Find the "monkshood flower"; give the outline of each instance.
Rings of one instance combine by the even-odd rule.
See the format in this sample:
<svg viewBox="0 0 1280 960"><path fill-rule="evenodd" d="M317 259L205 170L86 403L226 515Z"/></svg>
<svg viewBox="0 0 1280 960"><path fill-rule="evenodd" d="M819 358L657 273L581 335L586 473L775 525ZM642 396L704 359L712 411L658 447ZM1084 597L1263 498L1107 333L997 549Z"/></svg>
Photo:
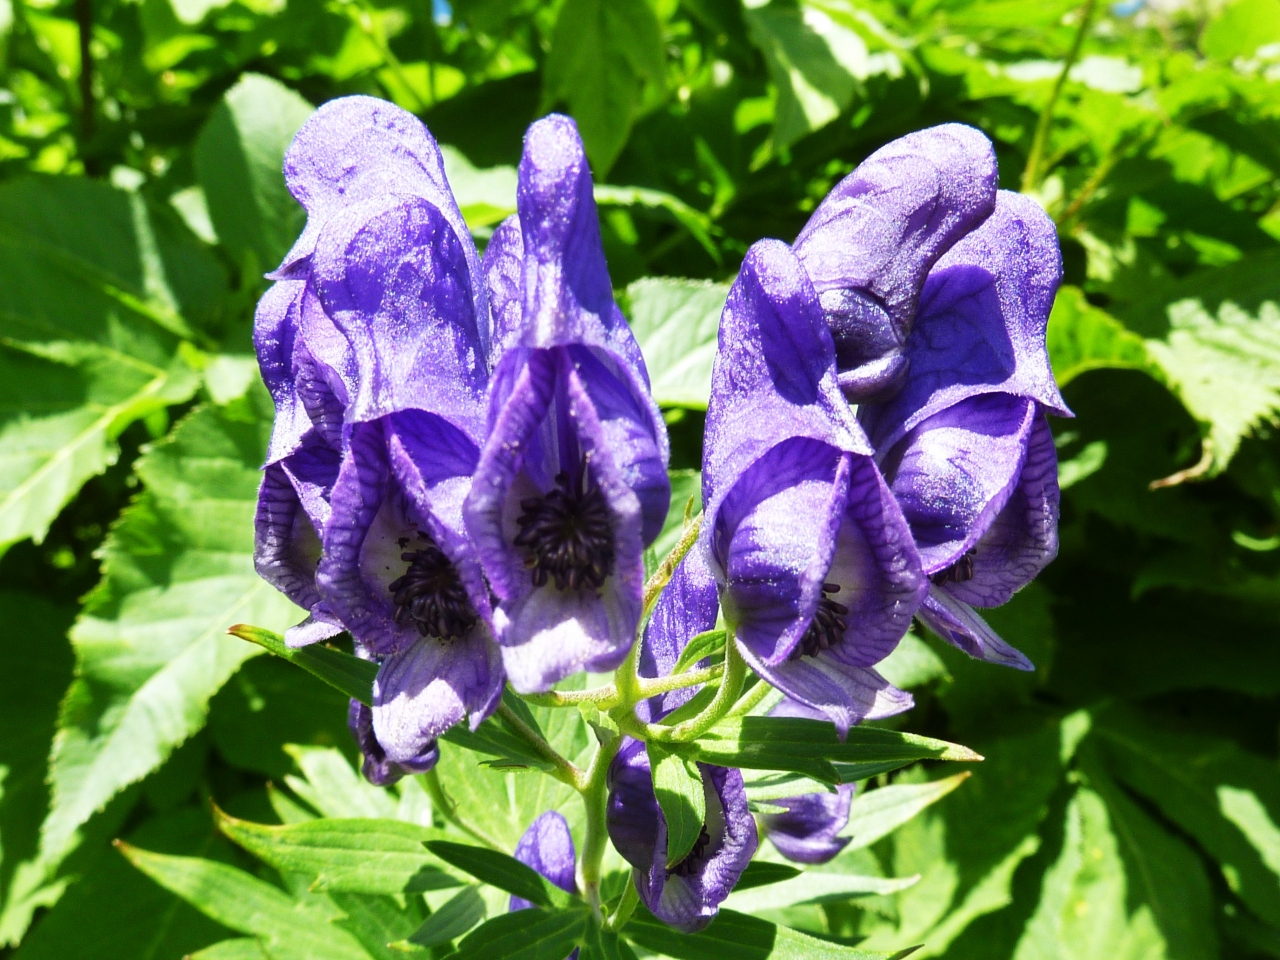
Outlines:
<svg viewBox="0 0 1280 960"><path fill-rule="evenodd" d="M1023 669L1033 669L1029 660L995 634L972 608L1000 606L1056 556L1059 494L1055 448L1045 415L1071 416L1055 384L1045 345L1047 320L1062 272L1055 225L1036 203L1016 193L1000 191L992 216L952 247L928 273L905 354L911 369L900 391L887 401L861 405L858 416L876 446L877 459L911 528L931 585L919 617L937 634L974 657Z"/></svg>
<svg viewBox="0 0 1280 960"><path fill-rule="evenodd" d="M418 120L392 104L357 96L327 103L304 125L285 156L287 186L308 211L308 225L275 276L281 283L299 284L296 331L330 393L326 411L336 403L343 408L335 436L331 417L314 427L341 456L329 488L314 583L325 611L350 632L361 650L382 663L374 688L372 728L388 764L421 765L439 735L468 715L475 727L495 708L503 683L500 659L489 632L489 592L463 526L462 508L484 435L490 315L479 260L449 188L438 146ZM289 637L295 644L319 638Z"/></svg>
<svg viewBox="0 0 1280 960"><path fill-rule="evenodd" d="M796 701L829 717L843 736L852 724L909 709L912 699L871 669L897 646L928 587L908 526L872 458L872 448L839 389L833 346L815 288L789 246L767 239L750 248L722 315L704 443L703 492L705 515L702 544L718 586L727 624L748 664L762 677Z"/></svg>
<svg viewBox="0 0 1280 960"><path fill-rule="evenodd" d="M667 864L667 824L656 798L645 744L627 737L608 770L607 830L616 849L633 866L633 878L642 903L658 918L681 931L693 932L708 925L754 855L758 843L756 823L748 808L741 771L699 763L706 807L705 824L691 851L676 864ZM690 638L715 626L718 603L715 583L698 554L692 553L683 560L662 595L647 628L640 659L640 674L655 677L668 674ZM675 690L638 705L637 714L645 721L657 721L692 696L692 689Z"/></svg>
<svg viewBox="0 0 1280 960"><path fill-rule="evenodd" d="M668 444L639 349L615 303L601 243L589 168L575 124L555 114L530 126L519 170L516 216L494 232L483 262L493 301L495 366L489 402L488 435L466 505L466 523L499 604L493 618L508 677L518 692L544 691L558 680L584 669L599 672L615 669L626 656L640 619L644 548L660 533L670 495L667 474Z"/></svg>
<svg viewBox="0 0 1280 960"><path fill-rule="evenodd" d="M374 734L372 709L353 698L349 703L348 726L362 754L362 773L369 782L377 786L390 786L405 776L424 773L432 769L439 759L439 750L435 740L423 744L418 755L399 762L389 760L385 750Z"/></svg>
<svg viewBox="0 0 1280 960"><path fill-rule="evenodd" d="M795 862L807 864L821 864L830 861L849 843L849 839L837 836L847 824L855 785L843 784L834 792L819 792L768 801L770 806L783 808L784 812L761 813L757 817L761 831L784 857Z"/></svg>
<svg viewBox="0 0 1280 960"><path fill-rule="evenodd" d="M519 840L514 855L517 860L532 868L551 883L568 893L577 894L575 874L576 854L570 829L564 817L556 811L547 811L537 818ZM509 911L534 908L534 903L512 894L509 903ZM567 960L576 960L580 951L575 948L568 956Z"/></svg>
<svg viewBox="0 0 1280 960"><path fill-rule="evenodd" d="M959 124L946 124L907 135L876 151L833 189L815 211L793 246L816 288L835 343L840 387L852 403L888 394L901 383L909 368L905 350L923 281L936 260L961 237L977 227L994 209L997 179L996 159L990 142L979 130Z"/></svg>

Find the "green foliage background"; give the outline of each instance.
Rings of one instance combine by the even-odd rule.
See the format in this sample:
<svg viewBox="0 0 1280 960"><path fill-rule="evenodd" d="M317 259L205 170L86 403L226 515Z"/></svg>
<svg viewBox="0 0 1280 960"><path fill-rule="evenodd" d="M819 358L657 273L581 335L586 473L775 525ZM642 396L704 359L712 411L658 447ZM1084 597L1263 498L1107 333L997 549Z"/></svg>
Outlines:
<svg viewBox="0 0 1280 960"><path fill-rule="evenodd" d="M889 670L919 702L898 727L971 745L987 758L957 790L939 765L920 764L867 794L906 813L868 822L839 869L884 881L853 898L846 886L796 907L763 896L739 906L834 942L962 960L1202 960L1280 956L1280 370L1280 0L1097 3L1044 0L435 0L0 0L0 548L0 951L19 959L383 957L425 919L421 898L368 895L253 860L215 831L208 804L260 823L363 816L430 825L420 787L378 792L356 780L341 696L223 631L239 620L280 630L298 613L252 574L252 508L270 415L249 344L253 303L303 221L280 178L281 151L316 103L351 92L383 96L420 115L447 150L450 179L479 242L514 205L514 170L525 125L553 107L577 118L593 162L612 277L644 348L671 429L677 489L693 491L717 318L728 281L749 244L766 235L790 241L826 191L876 147L908 131L953 119L977 125L995 141L1004 187L1033 193L1058 221L1067 274L1050 325L1050 355L1076 419L1054 423L1064 485L1061 557L991 621L1039 666L1031 676L973 663L929 637L907 639ZM553 780L483 768L446 751L441 780L509 850L533 816L568 799ZM436 916L468 925L498 902L485 888ZM110 849L111 837L180 861L129 853L159 886ZM582 726L548 733L573 757ZM679 949L656 928L639 942L656 952ZM817 955L797 940L774 955Z"/></svg>

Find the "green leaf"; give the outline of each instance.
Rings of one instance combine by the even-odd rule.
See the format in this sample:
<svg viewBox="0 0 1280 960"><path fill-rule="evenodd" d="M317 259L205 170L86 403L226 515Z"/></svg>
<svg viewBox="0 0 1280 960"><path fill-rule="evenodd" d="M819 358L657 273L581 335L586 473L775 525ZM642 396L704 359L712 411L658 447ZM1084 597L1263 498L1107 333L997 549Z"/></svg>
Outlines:
<svg viewBox="0 0 1280 960"><path fill-rule="evenodd" d="M312 879L312 889L388 895L456 887L462 883L456 872L447 868L422 848L425 841L444 837L441 831L396 820L323 818L293 825L275 826L259 824L231 817L215 807L215 822L229 839L283 873L298 873Z"/></svg>
<svg viewBox="0 0 1280 960"><path fill-rule="evenodd" d="M255 267L252 272L259 274L278 265L304 226L307 214L286 189L282 171L284 154L293 137L315 109L310 103L272 78L248 72L225 93L198 136L193 150L196 170L218 238L239 264L251 251Z"/></svg>
<svg viewBox="0 0 1280 960"><path fill-rule="evenodd" d="M468 935L459 945L453 960L489 960L500 957L504 960L546 960L567 956L585 935L589 914L586 910L560 911L551 912L538 909L527 909L509 913L490 919Z"/></svg>
<svg viewBox="0 0 1280 960"><path fill-rule="evenodd" d="M495 850L461 844L445 840L426 840L424 846L440 859L483 882L541 906L563 908L574 902L574 898L542 877L538 872L511 856Z"/></svg>
<svg viewBox="0 0 1280 960"><path fill-rule="evenodd" d="M641 907L625 929L626 936L644 948L678 960L897 960L908 955L910 950L892 953L872 952L824 941L758 918L723 909L709 927L695 934L683 934L661 923Z"/></svg>
<svg viewBox="0 0 1280 960"><path fill-rule="evenodd" d="M67 890L60 900L36 922L12 956L26 960L136 960L141 957L180 957L224 935L225 930L160 888L108 849L100 849L83 873ZM129 840L169 851L224 857L234 852L212 829L205 809L188 807L148 818L129 834Z"/></svg>
<svg viewBox="0 0 1280 960"><path fill-rule="evenodd" d="M201 409L190 416L138 461L136 471L146 488L116 523L102 548L103 580L90 595L70 636L77 655L77 677L65 699L50 764L53 797L41 844L54 852L73 842L74 831L118 792L159 766L173 749L203 726L210 698L255 650L224 632L228 626L244 618L280 628L299 617L297 609L257 576L253 568L253 517L268 423L237 421L214 409Z"/></svg>
<svg viewBox="0 0 1280 960"><path fill-rule="evenodd" d="M803 872L798 868L787 864L755 859L749 863L734 888L735 892L748 890L759 887L783 882L798 876Z"/></svg>
<svg viewBox="0 0 1280 960"><path fill-rule="evenodd" d="M448 901L428 916L420 928L407 939L407 943L426 949L444 944L463 935L486 918L486 905L479 892L479 887L475 884L466 886Z"/></svg>
<svg viewBox="0 0 1280 960"><path fill-rule="evenodd" d="M602 929L598 923L589 923L587 934L579 955L582 960L637 960L636 956L629 944L615 933Z"/></svg>
<svg viewBox="0 0 1280 960"><path fill-rule="evenodd" d="M413 896L402 898L335 891L328 896L345 916L334 921L335 925L351 933L373 960L403 960L402 952L392 947L391 943L400 942L420 926L426 914L426 909L420 897Z"/></svg>
<svg viewBox="0 0 1280 960"><path fill-rule="evenodd" d="M899 688L906 689L922 686L935 680L949 679L949 674L944 663L925 642L913 633L906 633L890 656L876 665L876 670L888 681Z"/></svg>
<svg viewBox="0 0 1280 960"><path fill-rule="evenodd" d="M351 762L338 749L290 744L285 748L304 775L305 780L291 775L285 778L286 784L300 797L326 817L344 819L387 819L397 816L396 804L390 792L369 783L354 769Z"/></svg>
<svg viewBox="0 0 1280 960"><path fill-rule="evenodd" d="M286 646L282 636L267 629L246 624L236 624L228 629L228 633L259 646L276 656L300 667L346 696L368 705L372 704L372 687L378 672L378 665L322 644L316 644L296 649Z"/></svg>
<svg viewBox="0 0 1280 960"><path fill-rule="evenodd" d="M672 867L688 856L703 830L706 817L706 800L701 773L694 763L668 751L659 743L652 741L645 744L651 767L654 790L667 826L667 866Z"/></svg>
<svg viewBox="0 0 1280 960"><path fill-rule="evenodd" d="M183 899L212 919L233 930L260 938L272 960L368 960L368 955L352 935L331 923L342 915L325 910L321 904L296 901L283 891L232 866L199 858L158 854L122 843L118 848L132 864L160 885Z"/></svg>
<svg viewBox="0 0 1280 960"><path fill-rule="evenodd" d="M712 365L716 352L720 318L729 289L728 285L698 281L651 277L636 281L627 287L630 325L641 347L650 376L654 397L660 405L706 409L710 394Z"/></svg>
<svg viewBox="0 0 1280 960"><path fill-rule="evenodd" d="M104 470L118 458L117 437L131 422L191 397L199 381L176 356L180 338L194 336L192 324L208 322L226 298L225 281L215 261L189 237L149 209L142 198L84 178L45 178L17 181L0 188L0 414L0 550L25 537L43 538L52 520L86 480Z"/></svg>
<svg viewBox="0 0 1280 960"><path fill-rule="evenodd" d="M1208 57L1228 61L1238 57L1253 57L1260 47L1280 41L1280 2L1276 0L1236 0L1224 8L1208 24L1200 35L1199 44L1201 51Z"/></svg>
<svg viewBox="0 0 1280 960"><path fill-rule="evenodd" d="M614 206L639 207L667 212L687 231L717 265L722 264L722 256L711 236L713 227L711 218L706 214L688 205L670 193L649 188L606 184L597 184L594 189L594 198L599 206Z"/></svg>
<svg viewBox="0 0 1280 960"><path fill-rule="evenodd" d="M234 938L219 942L189 955L187 960L271 960L257 939L253 938Z"/></svg>
<svg viewBox="0 0 1280 960"><path fill-rule="evenodd" d="M596 177L603 178L626 143L646 86L661 92L664 85L665 60L660 23L646 0L566 0L559 10L544 71L544 108L566 101L578 125Z"/></svg>
<svg viewBox="0 0 1280 960"><path fill-rule="evenodd" d="M852 800L847 825L840 832L840 836L849 838L847 849L853 850L869 846L910 820L931 805L949 794L971 776L967 771L945 779L919 784L898 784L882 787L860 794Z"/></svg>
<svg viewBox="0 0 1280 960"><path fill-rule="evenodd" d="M801 718L747 716L721 723L695 742L669 745L671 749L688 758L711 764L751 769L780 770L803 773L825 782L852 782L895 769L919 759L974 761L982 758L967 747L906 733L871 727L854 727L842 743L833 725L828 722Z"/></svg>
<svg viewBox="0 0 1280 960"><path fill-rule="evenodd" d="M700 661L723 651L726 635L726 631L722 629L707 631L692 638L681 653L671 672L677 674L687 671Z"/></svg>
<svg viewBox="0 0 1280 960"><path fill-rule="evenodd" d="M1228 740L1165 730L1132 709L1112 709L1100 715L1090 734L1110 775L1148 799L1161 813L1193 838L1218 862L1229 887L1259 918L1280 927L1280 847L1276 825L1280 820L1280 789L1273 761L1253 756Z"/></svg>
<svg viewBox="0 0 1280 960"><path fill-rule="evenodd" d="M1085 960L1100 957L1138 957L1175 955L1193 960L1217 956L1207 881L1190 851L1116 793L1110 791L1107 801L1095 790L1080 788L1067 808L1065 835L1060 855L1044 877L1041 899L1014 953L1016 960ZM1115 802L1123 804L1118 817Z"/></svg>
<svg viewBox="0 0 1280 960"><path fill-rule="evenodd" d="M701 473L695 470L673 470L668 472L671 485L671 499L666 520L662 530L651 549L657 561L661 561L677 546L684 532L684 523L687 509L690 517L696 516L701 510Z"/></svg>
<svg viewBox="0 0 1280 960"><path fill-rule="evenodd" d="M803 872L795 878L767 886L745 891L735 890L725 902L725 907L744 913L753 915L765 910L780 910L800 905L840 901L859 896L892 894L909 888L921 880L919 875L896 879L840 873L833 873L812 869Z"/></svg>
<svg viewBox="0 0 1280 960"><path fill-rule="evenodd" d="M1149 373L1163 383L1163 373L1150 356L1142 338L1129 330L1118 320L1088 302L1082 290L1072 286L1063 286L1058 292L1049 320L1046 339L1055 378L1060 386L1064 386L1080 374L1097 369L1133 369Z"/></svg>

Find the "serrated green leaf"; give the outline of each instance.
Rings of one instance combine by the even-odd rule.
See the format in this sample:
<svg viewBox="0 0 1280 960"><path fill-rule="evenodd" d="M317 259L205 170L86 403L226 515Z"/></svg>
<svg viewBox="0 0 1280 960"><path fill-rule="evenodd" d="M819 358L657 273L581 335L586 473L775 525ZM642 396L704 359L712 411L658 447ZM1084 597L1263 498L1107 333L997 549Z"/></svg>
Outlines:
<svg viewBox="0 0 1280 960"><path fill-rule="evenodd" d="M312 879L312 889L386 895L426 891L459 886L464 881L421 846L427 840L444 838L444 832L396 820L322 818L294 825L270 826L233 818L215 808L215 818L220 830L234 842L283 873L298 873Z"/></svg>
<svg viewBox="0 0 1280 960"><path fill-rule="evenodd" d="M651 741L646 746L651 768L654 790L667 826L667 866L672 867L687 856L703 831L706 818L706 801L701 773L694 763L670 752L657 742Z"/></svg>
<svg viewBox="0 0 1280 960"><path fill-rule="evenodd" d="M147 489L124 513L103 546L103 580L90 596L70 636L77 655L77 677L65 700L50 765L53 794L50 813L42 829L42 846L53 852L72 842L75 830L115 794L159 766L172 750L203 725L209 700L255 648L224 633L229 624L247 619L281 628L300 617L299 611L255 574L252 561L254 511L267 423L232 421L217 410L203 409L192 414L166 439L140 459L135 470Z"/></svg>
<svg viewBox="0 0 1280 960"><path fill-rule="evenodd" d="M486 906L477 885L470 885L465 887L448 901L428 916L420 928L407 938L407 943L423 949L427 949L444 944L465 934L486 918Z"/></svg>
<svg viewBox="0 0 1280 960"><path fill-rule="evenodd" d="M716 351L720 316L729 290L726 284L652 277L636 281L627 287L630 325L644 354L655 398L660 405L706 409L710 393L712 364Z"/></svg>
<svg viewBox="0 0 1280 960"><path fill-rule="evenodd" d="M569 0L561 6L553 31L544 74L544 105L566 102L578 124L590 160L597 177L604 177L628 138L645 86L661 89L664 84L665 59L660 26L654 12L645 0Z"/></svg>
<svg viewBox="0 0 1280 960"><path fill-rule="evenodd" d="M197 137L193 153L196 170L218 238L237 262L242 262L246 253L252 251L257 274L273 268L282 260L305 224L306 213L286 189L282 171L284 154L294 135L315 109L302 97L270 77L248 73L226 92Z"/></svg>
<svg viewBox="0 0 1280 960"><path fill-rule="evenodd" d="M319 905L296 901L282 890L229 865L199 858L158 854L120 843L120 850L135 867L212 919L233 930L260 938L272 960L368 960L368 955L353 936L331 923L342 914L331 914Z"/></svg>
<svg viewBox="0 0 1280 960"><path fill-rule="evenodd" d="M228 629L229 634L258 645L273 655L298 666L348 697L371 706L372 701L372 687L378 671L378 665L319 643L297 649L286 646L282 636L269 630L246 624L237 624Z"/></svg>
<svg viewBox="0 0 1280 960"><path fill-rule="evenodd" d="M683 934L656 920L642 908L637 908L637 915L625 928L625 935L641 946L677 960L896 960L909 954L910 950L891 953L866 951L821 940L767 921L730 910L722 910L709 927L695 934Z"/></svg>
<svg viewBox="0 0 1280 960"><path fill-rule="evenodd" d="M511 856L498 851L444 840L424 840L425 847L438 858L481 881L541 906L563 908L574 902L571 896L542 877L538 872Z"/></svg>
<svg viewBox="0 0 1280 960"><path fill-rule="evenodd" d="M366 781L338 749L326 747L309 747L290 743L285 749L304 775L305 780L292 776L286 777L286 783L300 797L326 817L354 819L389 819L396 816L396 804L391 793Z"/></svg>
<svg viewBox="0 0 1280 960"><path fill-rule="evenodd" d="M490 919L468 935L458 946L455 960L488 960L499 957L509 960L545 960L567 956L585 935L589 914L585 909L569 911L548 911L527 908Z"/></svg>

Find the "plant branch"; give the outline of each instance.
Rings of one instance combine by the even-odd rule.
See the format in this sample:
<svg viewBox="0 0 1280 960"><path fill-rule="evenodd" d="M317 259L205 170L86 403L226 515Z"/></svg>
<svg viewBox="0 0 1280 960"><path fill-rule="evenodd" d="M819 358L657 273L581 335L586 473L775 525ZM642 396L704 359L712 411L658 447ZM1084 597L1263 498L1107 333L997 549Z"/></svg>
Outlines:
<svg viewBox="0 0 1280 960"><path fill-rule="evenodd" d="M583 771L556 751L538 732L531 727L504 703L500 703L496 712L503 722L530 745L538 755L551 764L553 768L549 773L555 778L579 791L585 790L586 780Z"/></svg>
<svg viewBox="0 0 1280 960"><path fill-rule="evenodd" d="M1097 0L1087 0L1082 8L1080 23L1069 51L1046 104L1039 117L1021 183L1023 193L1032 191L1039 186L1043 176L1044 156L1055 109L1071 69L1078 58L1097 6Z"/></svg>
<svg viewBox="0 0 1280 960"><path fill-rule="evenodd" d="M700 514L686 524L680 540L677 545L661 563L644 586L642 623L647 618L662 591L670 580L676 568L695 543L701 529L702 515Z"/></svg>
<svg viewBox="0 0 1280 960"><path fill-rule="evenodd" d="M501 850L501 845L483 831L468 822L457 813L456 805L445 792L439 780L437 771L433 769L419 777L431 800L434 809L439 811L442 817L447 821L490 848Z"/></svg>
<svg viewBox="0 0 1280 960"><path fill-rule="evenodd" d="M584 691L552 691L545 693L523 695L522 699L534 705L553 708L573 707L584 704L593 704L603 711L611 709L622 704L624 699L614 683L593 689ZM714 664L708 667L654 679L637 678L635 684L635 701L678 689L699 685L715 680L721 676L724 668L722 664Z"/></svg>
<svg viewBox="0 0 1280 960"><path fill-rule="evenodd" d="M608 842L606 819L607 789L607 777L608 769L621 744L621 737L614 737L601 744L594 756L581 791L586 812L584 841L580 861L581 883L585 897L597 920L601 919L600 887L603 861Z"/></svg>
<svg viewBox="0 0 1280 960"><path fill-rule="evenodd" d="M737 648L735 639L731 637L726 644L725 651L724 671L719 688L712 700L702 712L693 718L669 727L659 724L645 724L644 729L647 738L662 741L689 741L697 738L721 720L735 704L745 682L747 670L745 661Z"/></svg>

